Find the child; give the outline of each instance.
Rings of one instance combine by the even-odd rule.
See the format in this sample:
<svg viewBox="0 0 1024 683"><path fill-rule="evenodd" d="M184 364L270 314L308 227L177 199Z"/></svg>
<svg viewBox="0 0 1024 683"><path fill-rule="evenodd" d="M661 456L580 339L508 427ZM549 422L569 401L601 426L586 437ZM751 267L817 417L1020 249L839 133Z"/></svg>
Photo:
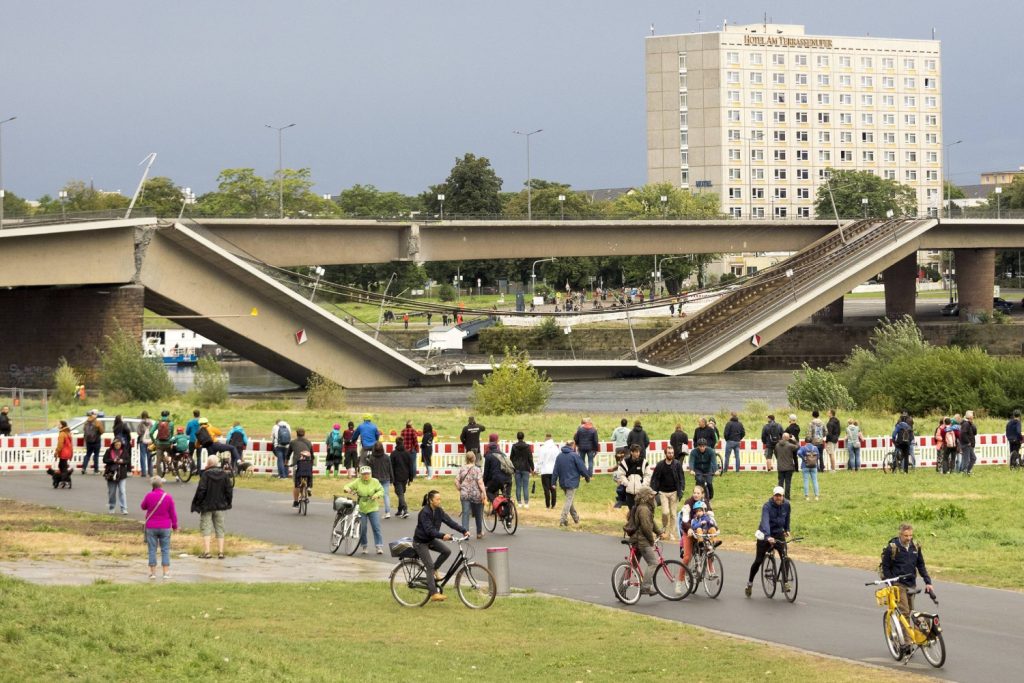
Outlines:
<svg viewBox="0 0 1024 683"><path fill-rule="evenodd" d="M613 474L613 479L616 484L614 508L620 508L626 504L626 467L624 463L626 453L624 449L620 449L615 452L616 463L616 467Z"/></svg>
<svg viewBox="0 0 1024 683"><path fill-rule="evenodd" d="M693 506L693 514L690 521L690 529L689 533L696 538L718 533L717 525L713 516L707 508L703 501L696 501ZM715 542L720 545L720 540Z"/></svg>

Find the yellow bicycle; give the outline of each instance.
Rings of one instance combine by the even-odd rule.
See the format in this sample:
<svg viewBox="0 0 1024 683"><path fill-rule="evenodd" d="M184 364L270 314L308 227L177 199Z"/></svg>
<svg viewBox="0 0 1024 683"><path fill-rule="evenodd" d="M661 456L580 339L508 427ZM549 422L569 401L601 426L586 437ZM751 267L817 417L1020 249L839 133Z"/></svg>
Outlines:
<svg viewBox="0 0 1024 683"><path fill-rule="evenodd" d="M900 579L913 577L911 574L866 583L865 586L881 586L875 593L877 604L886 608L883 618L883 632L890 655L897 661L908 662L915 652L920 649L928 663L937 668L942 667L945 661L946 653L939 615L914 611L909 619L898 609L900 592L908 589L897 584ZM939 604L933 593L927 593L936 604ZM920 590L908 591L909 595L919 594Z"/></svg>

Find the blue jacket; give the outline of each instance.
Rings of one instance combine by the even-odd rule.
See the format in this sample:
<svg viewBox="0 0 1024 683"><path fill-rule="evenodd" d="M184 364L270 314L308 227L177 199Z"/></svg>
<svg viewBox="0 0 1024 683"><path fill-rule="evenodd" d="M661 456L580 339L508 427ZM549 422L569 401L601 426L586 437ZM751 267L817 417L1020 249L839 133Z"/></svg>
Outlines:
<svg viewBox="0 0 1024 683"><path fill-rule="evenodd" d="M230 429L227 434L225 438L226 442L230 443L232 435L236 433L240 433L242 440L243 445L247 447L248 445L248 438L242 426L235 426Z"/></svg>
<svg viewBox="0 0 1024 683"><path fill-rule="evenodd" d="M446 514L442 508L432 509L428 504L420 510L417 519L417 524L414 534L414 541L420 543L428 543L432 540L443 538L444 534L441 530L442 523L464 534L466 530Z"/></svg>
<svg viewBox="0 0 1024 683"><path fill-rule="evenodd" d="M904 429L909 430L912 440L913 436L913 431L911 426L907 422L903 421L899 421L895 426L891 438L894 444L896 443L896 438L898 433Z"/></svg>
<svg viewBox="0 0 1024 683"><path fill-rule="evenodd" d="M588 427L581 425L577 430L574 437L574 441L580 452L597 452L599 449L599 440L597 430L592 426Z"/></svg>
<svg viewBox="0 0 1024 683"><path fill-rule="evenodd" d="M814 453L820 457L820 452L818 448L812 444L808 443L798 449L797 454L801 464L801 469L807 469L804 464L805 456L809 453Z"/></svg>
<svg viewBox="0 0 1024 683"><path fill-rule="evenodd" d="M1012 419L1006 423L1006 437L1008 441L1019 442L1022 440L1022 434L1021 421L1017 419Z"/></svg>
<svg viewBox="0 0 1024 683"><path fill-rule="evenodd" d="M372 448L377 442L379 438L380 432L379 428L371 420L366 420L357 426L353 431L353 438L357 438L364 448Z"/></svg>
<svg viewBox="0 0 1024 683"><path fill-rule="evenodd" d="M588 483L590 480L586 467L578 453L567 446L563 446L560 453L556 459L551 481L553 487L560 486L564 489L577 489L580 485L580 478L584 478Z"/></svg>
<svg viewBox="0 0 1024 683"><path fill-rule="evenodd" d="M196 438L199 428L199 422L198 418L193 418L186 423L185 430L185 434L188 438L190 448L194 446L196 442Z"/></svg>
<svg viewBox="0 0 1024 683"><path fill-rule="evenodd" d="M769 500L763 505L762 509L761 520L758 529L764 534L766 538L770 536L780 538L790 529L791 506L789 500L783 500L782 505L776 505L774 500Z"/></svg>

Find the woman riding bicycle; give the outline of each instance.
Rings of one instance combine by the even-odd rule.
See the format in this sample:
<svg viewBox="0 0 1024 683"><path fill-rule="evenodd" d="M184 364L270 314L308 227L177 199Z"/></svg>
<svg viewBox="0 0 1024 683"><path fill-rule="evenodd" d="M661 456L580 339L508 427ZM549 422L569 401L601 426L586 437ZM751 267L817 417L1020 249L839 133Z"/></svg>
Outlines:
<svg viewBox="0 0 1024 683"><path fill-rule="evenodd" d="M682 563L685 565L689 563L693 549L692 536L689 532L693 508L696 502L703 502L706 506L706 511L711 512L712 508L710 502L704 499L704 488L698 485L693 488L692 496L683 503L677 516L677 524L679 531L681 555Z"/></svg>
<svg viewBox="0 0 1024 683"><path fill-rule="evenodd" d="M442 523L468 537L470 533L447 515L441 507L441 493L432 489L424 496L422 509L419 513L413 539L413 546L426 570L428 592L432 601L444 601L447 597L437 591L436 579L440 578L438 569L450 556L451 552L441 541L450 541L452 537L440 531ZM433 560L431 549L438 553L437 563Z"/></svg>
<svg viewBox="0 0 1024 683"><path fill-rule="evenodd" d="M658 538L665 538L668 534L658 526L654 517L655 499L655 493L653 489L645 485L638 489L635 495L635 503L629 514L626 524L623 529L630 541L631 545L635 547L638 554L644 558L647 564L647 568L644 572L640 590L642 595L655 595L652 585L659 562L658 558L654 550L654 545Z"/></svg>

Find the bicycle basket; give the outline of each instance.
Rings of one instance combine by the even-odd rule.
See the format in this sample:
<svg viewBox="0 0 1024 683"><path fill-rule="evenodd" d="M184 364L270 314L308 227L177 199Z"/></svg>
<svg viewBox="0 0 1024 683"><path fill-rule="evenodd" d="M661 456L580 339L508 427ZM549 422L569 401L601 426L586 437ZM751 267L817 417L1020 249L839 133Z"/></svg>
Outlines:
<svg viewBox="0 0 1024 683"><path fill-rule="evenodd" d="M414 558L418 556L413 547L413 539L409 537L405 537L389 543L389 547L391 556L397 558Z"/></svg>
<svg viewBox="0 0 1024 683"><path fill-rule="evenodd" d="M334 511L346 513L351 511L355 506L355 502L348 498L340 496L335 496L333 500Z"/></svg>
<svg viewBox="0 0 1024 683"><path fill-rule="evenodd" d="M876 601L879 606L888 607L889 603L889 595L893 588L882 588L875 592Z"/></svg>

